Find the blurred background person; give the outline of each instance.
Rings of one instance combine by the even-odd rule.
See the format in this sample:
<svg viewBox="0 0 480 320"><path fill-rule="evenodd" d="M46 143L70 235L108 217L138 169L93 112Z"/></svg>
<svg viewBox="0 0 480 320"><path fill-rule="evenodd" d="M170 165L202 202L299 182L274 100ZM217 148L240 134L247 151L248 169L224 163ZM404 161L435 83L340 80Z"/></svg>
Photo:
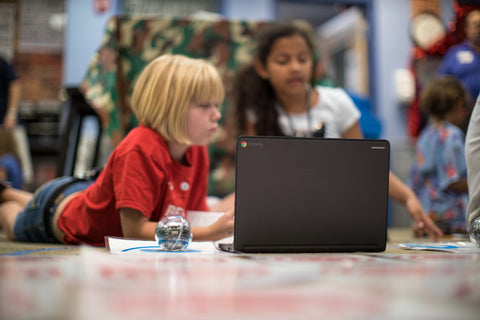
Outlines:
<svg viewBox="0 0 480 320"><path fill-rule="evenodd" d="M21 84L13 69L7 61L0 56L0 123L8 130L14 129L18 122L18 110L21 94Z"/></svg>
<svg viewBox="0 0 480 320"><path fill-rule="evenodd" d="M442 60L439 70L439 74L444 75L451 75L459 79L468 91L472 100L476 98L480 92L480 9L476 9L469 12L465 18L465 23L464 28L466 37L465 41L453 46L447 51Z"/></svg>
<svg viewBox="0 0 480 320"><path fill-rule="evenodd" d="M4 59L0 56L0 124L4 131L1 135L8 135L2 138L2 151L5 154L15 154L15 158L20 162L22 174L22 186L33 182L33 166L31 158L29 145L26 131L19 118L19 108L21 96L21 84L12 66ZM8 170L13 176L13 159L9 156L4 159L4 166L11 168ZM14 145L7 145L3 146L3 143L13 143ZM8 166L6 165L7 161L8 158ZM15 149L15 153L11 151Z"/></svg>
<svg viewBox="0 0 480 320"><path fill-rule="evenodd" d="M22 189L23 185L23 171L21 165L20 158L18 154L17 147L11 130L3 129L3 127L0 131L0 178L6 181L13 187L18 189Z"/></svg>
<svg viewBox="0 0 480 320"><path fill-rule="evenodd" d="M410 175L410 185L421 202L423 207L430 217L445 234L458 233L466 233L465 224L465 213L468 202L467 172L465 156L465 136L460 127L464 121L466 104L468 95L460 81L452 76L439 76L431 81L422 92L420 103L421 107L429 119L427 125L421 132L416 145L416 156L412 164Z"/></svg>

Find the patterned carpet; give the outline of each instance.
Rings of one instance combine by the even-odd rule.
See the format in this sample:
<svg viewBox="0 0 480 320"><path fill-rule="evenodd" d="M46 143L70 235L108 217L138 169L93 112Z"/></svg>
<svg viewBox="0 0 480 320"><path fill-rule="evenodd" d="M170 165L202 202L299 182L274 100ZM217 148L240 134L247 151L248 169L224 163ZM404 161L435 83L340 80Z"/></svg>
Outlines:
<svg viewBox="0 0 480 320"><path fill-rule="evenodd" d="M37 256L41 255L45 256L56 255L79 255L79 247L75 246L60 244L28 243L23 243L8 241L4 232L0 228L0 256ZM430 242L430 238L415 239L410 231L404 228L398 229L394 228L388 230L388 237L387 248L384 254L396 254L427 253L435 253L435 251L414 251L402 249L397 246L401 243L424 242ZM449 236L451 237L445 237L440 241L452 241L465 240L465 238L457 237L456 238ZM100 250L107 250L104 248L97 248Z"/></svg>

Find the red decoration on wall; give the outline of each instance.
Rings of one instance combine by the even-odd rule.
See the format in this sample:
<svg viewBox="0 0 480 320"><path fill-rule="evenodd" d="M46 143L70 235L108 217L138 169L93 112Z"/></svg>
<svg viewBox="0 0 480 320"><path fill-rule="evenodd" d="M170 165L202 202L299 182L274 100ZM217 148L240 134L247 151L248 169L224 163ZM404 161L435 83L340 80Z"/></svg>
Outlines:
<svg viewBox="0 0 480 320"><path fill-rule="evenodd" d="M409 106L407 112L407 128L409 136L413 138L417 138L423 126L424 120L420 111L419 98L422 87L422 81L420 81L420 77L426 77L422 74L418 74L417 65L421 60L427 60L430 58L435 58L440 59L450 47L465 40L465 35L463 26L466 15L472 10L480 8L480 5L472 6L473 5L462 4L462 1L454 1L453 5L455 14L453 21L449 23L448 28L449 29L444 37L426 50L416 46L412 50L412 58L410 68L414 76L416 83L416 94L415 98Z"/></svg>
<svg viewBox="0 0 480 320"><path fill-rule="evenodd" d="M110 9L111 1L112 0L94 0L94 12L97 13L104 13Z"/></svg>

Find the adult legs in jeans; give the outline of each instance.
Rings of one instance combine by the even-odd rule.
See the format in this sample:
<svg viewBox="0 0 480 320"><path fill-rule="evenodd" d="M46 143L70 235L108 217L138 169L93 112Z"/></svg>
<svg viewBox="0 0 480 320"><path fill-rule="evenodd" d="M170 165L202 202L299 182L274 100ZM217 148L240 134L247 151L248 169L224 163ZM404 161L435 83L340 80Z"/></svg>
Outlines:
<svg viewBox="0 0 480 320"><path fill-rule="evenodd" d="M13 229L16 218L20 212L24 209L27 204L32 198L32 193L7 187L0 191L0 225L6 233L7 239L11 240L15 240L13 233Z"/></svg>

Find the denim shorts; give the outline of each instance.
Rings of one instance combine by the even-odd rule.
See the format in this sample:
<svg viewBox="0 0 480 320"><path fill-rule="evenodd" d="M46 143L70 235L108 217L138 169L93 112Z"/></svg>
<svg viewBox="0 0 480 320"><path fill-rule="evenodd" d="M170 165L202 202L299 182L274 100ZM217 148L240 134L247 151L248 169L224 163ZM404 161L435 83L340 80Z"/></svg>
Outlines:
<svg viewBox="0 0 480 320"><path fill-rule="evenodd" d="M82 180L72 177L60 177L45 183L36 190L31 201L26 206L19 214L15 220L14 229L14 235L17 241L26 242L41 242L56 243L60 242L54 237L52 230L53 215L58 204L49 205L54 202L52 197L58 198L57 194L59 189L66 188L59 194L65 197L73 193L84 190L94 182L94 180ZM45 221L48 221L49 225L46 229Z"/></svg>

